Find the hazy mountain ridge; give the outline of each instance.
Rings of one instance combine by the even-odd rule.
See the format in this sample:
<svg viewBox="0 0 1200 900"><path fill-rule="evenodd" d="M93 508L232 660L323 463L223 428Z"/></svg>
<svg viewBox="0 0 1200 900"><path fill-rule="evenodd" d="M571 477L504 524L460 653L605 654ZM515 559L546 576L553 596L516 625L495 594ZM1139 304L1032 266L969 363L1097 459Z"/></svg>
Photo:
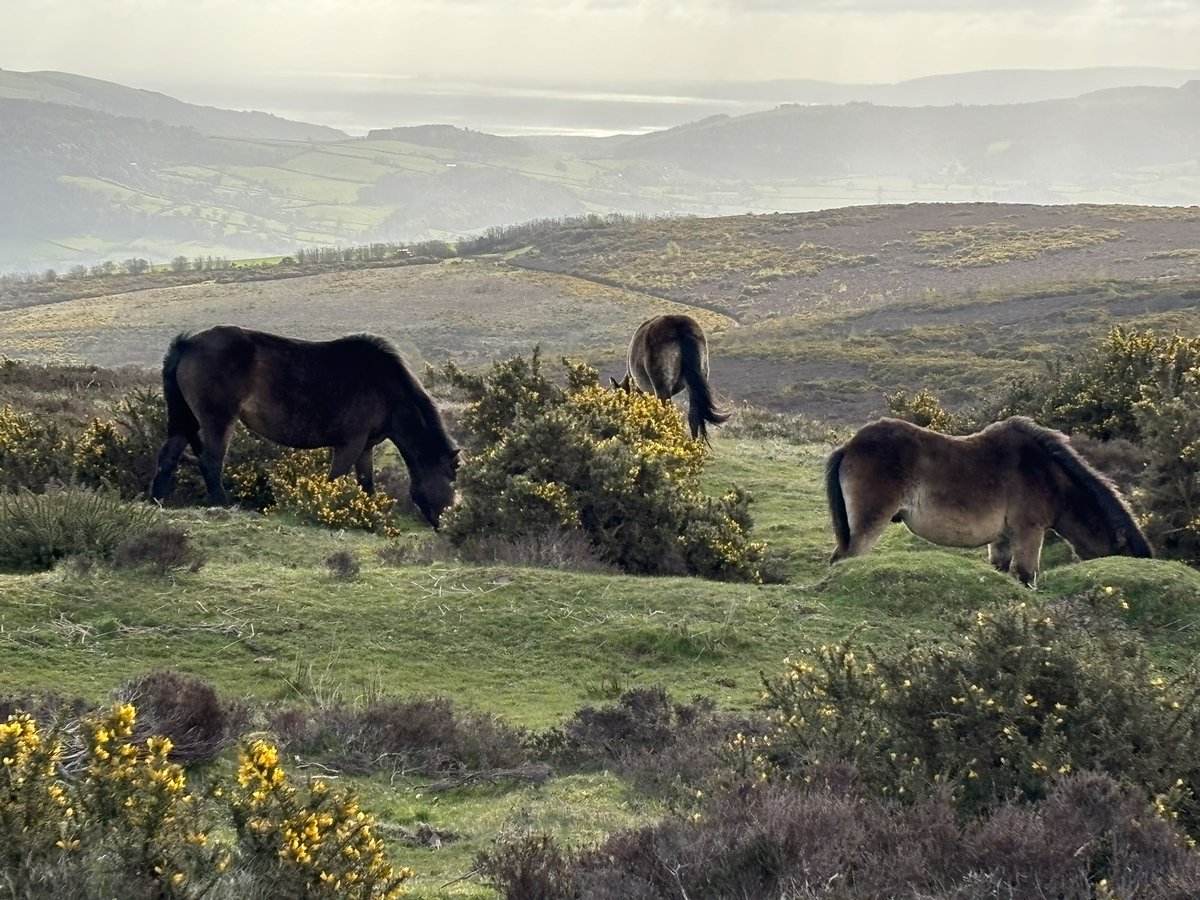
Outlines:
<svg viewBox="0 0 1200 900"><path fill-rule="evenodd" d="M969 173L977 179L1069 180L1080 175L1100 176L1121 168L1194 162L1200 142L1200 84L1199 80L1177 88L1121 88L1092 93L1074 99L999 106L891 107L860 103L837 106L784 106L772 111L733 118L720 116L661 132L629 138L617 152L681 167L718 178L836 177L856 173L902 175L937 180Z"/></svg>
<svg viewBox="0 0 1200 900"><path fill-rule="evenodd" d="M718 98L827 105L861 102L899 106L994 105L1024 103L1070 98L1097 91L1131 85L1177 87L1189 80L1200 79L1200 69L1181 70L1157 67L1118 67L1114 66L1059 70L1029 69L1001 69L925 76L892 83L847 84L810 79L692 85L696 92Z"/></svg>
<svg viewBox="0 0 1200 900"><path fill-rule="evenodd" d="M31 269L138 255L156 259L211 253L228 256L282 255L302 246L460 238L501 224L590 213L709 216L750 212L797 211L863 204L970 201L1131 203L1184 206L1200 203L1200 80L1175 87L1108 88L1071 99L996 106L789 105L743 116L718 116L648 135L601 138L516 138L442 125L377 129L367 138L306 142L217 137L186 127L31 99L0 99L0 180L9 202L0 207L0 268Z"/></svg>
<svg viewBox="0 0 1200 900"><path fill-rule="evenodd" d="M61 72L18 72L0 69L0 98L35 100L92 110L113 115L160 121L165 124L189 127L207 135L244 138L254 140L319 141L341 140L349 137L343 131L325 126L293 121L260 111L239 111L187 103L158 92L128 87L102 80Z"/></svg>

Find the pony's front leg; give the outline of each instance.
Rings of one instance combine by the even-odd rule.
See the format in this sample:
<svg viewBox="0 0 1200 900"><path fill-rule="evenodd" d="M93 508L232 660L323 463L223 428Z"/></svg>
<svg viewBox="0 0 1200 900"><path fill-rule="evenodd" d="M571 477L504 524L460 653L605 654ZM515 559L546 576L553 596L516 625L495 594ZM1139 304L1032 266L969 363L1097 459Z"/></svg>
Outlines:
<svg viewBox="0 0 1200 900"><path fill-rule="evenodd" d="M357 481L364 491L368 494L372 494L374 489L373 474L373 447L367 447L358 457L354 465Z"/></svg>
<svg viewBox="0 0 1200 900"><path fill-rule="evenodd" d="M1040 561L1040 557L1044 536L1044 529L1034 528L1022 534L1015 536L1012 541L1012 558L1016 576L1023 584L1032 589L1036 587L1036 579Z"/></svg>
<svg viewBox="0 0 1200 900"><path fill-rule="evenodd" d="M364 454L368 457L366 464L369 470L371 463L369 456L371 449L365 447L366 435L360 439L334 447L328 480L333 481L349 473L352 467L355 468L359 483L362 484L363 478L361 469ZM370 491L364 484L364 490ZM368 483L372 479L368 475Z"/></svg>
<svg viewBox="0 0 1200 900"><path fill-rule="evenodd" d="M988 545L988 557L991 564L1001 572L1009 572L1013 557L1013 552L1009 539L1005 537L993 542Z"/></svg>

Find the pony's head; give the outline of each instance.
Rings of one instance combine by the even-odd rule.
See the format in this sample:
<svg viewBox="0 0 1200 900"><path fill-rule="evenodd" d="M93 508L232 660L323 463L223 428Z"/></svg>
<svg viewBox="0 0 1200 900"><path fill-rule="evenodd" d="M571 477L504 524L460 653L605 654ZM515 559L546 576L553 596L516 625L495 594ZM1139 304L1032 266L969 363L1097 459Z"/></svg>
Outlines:
<svg viewBox="0 0 1200 900"><path fill-rule="evenodd" d="M410 470L410 497L426 521L436 530L439 526L441 516L445 510L453 505L456 499L454 483L461 456L461 449L454 449L452 453L418 469Z"/></svg>
<svg viewBox="0 0 1200 900"><path fill-rule="evenodd" d="M1096 520L1076 510L1067 510L1062 513L1055 525L1055 530L1068 540L1080 559L1090 559L1107 556L1126 556L1138 558L1153 558L1153 550L1145 536L1130 515L1127 521Z"/></svg>
<svg viewBox="0 0 1200 900"><path fill-rule="evenodd" d="M1077 483L1078 490L1069 492L1053 526L1071 545L1081 560L1108 556L1128 556L1138 558L1153 558L1152 548L1118 489L1106 478L1088 467L1085 477L1075 476L1084 483Z"/></svg>

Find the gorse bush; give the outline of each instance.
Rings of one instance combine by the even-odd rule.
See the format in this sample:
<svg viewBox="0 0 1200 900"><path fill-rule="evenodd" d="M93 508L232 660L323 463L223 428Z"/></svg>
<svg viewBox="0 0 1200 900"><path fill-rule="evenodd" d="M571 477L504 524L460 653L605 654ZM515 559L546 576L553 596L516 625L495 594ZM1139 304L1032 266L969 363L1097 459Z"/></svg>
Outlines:
<svg viewBox="0 0 1200 900"><path fill-rule="evenodd" d="M157 522L158 512L153 507L124 501L109 493L76 488L59 488L39 495L25 491L17 494L0 494L0 571L36 571L51 568L58 560L73 556L84 556L107 560L126 542L150 529Z"/></svg>
<svg viewBox="0 0 1200 900"><path fill-rule="evenodd" d="M160 393L146 389L127 394L116 402L111 417L92 419L75 438L73 446L73 473L76 480L88 486L112 488L129 499L143 497L156 469L158 452L165 438L165 407ZM200 485L192 484L191 489L190 493L197 491Z"/></svg>
<svg viewBox="0 0 1200 900"><path fill-rule="evenodd" d="M482 534L495 541L511 541L576 530L586 535L600 559L634 573L691 574L731 580L760 580L764 546L750 539L749 498L735 487L717 500L705 496L699 485L707 448L690 437L677 408L646 393L601 390L594 371L566 364L566 388L558 388L543 374L536 353L530 361L519 359L494 366L490 375L471 384L476 398L461 420L481 449L463 465L456 480L462 499L443 519L443 532L457 545L477 544Z"/></svg>
<svg viewBox="0 0 1200 900"><path fill-rule="evenodd" d="M1100 343L1083 351L1078 357L1053 362L1044 374L1013 382L988 414L992 419L1014 414L1029 415L1041 423L1071 433L1082 432L1101 439L1124 438L1139 444L1143 432L1138 410L1148 388L1154 394L1171 393L1185 384L1185 373L1200 368L1200 338L1187 338L1176 333L1169 335L1114 327Z"/></svg>
<svg viewBox="0 0 1200 900"><path fill-rule="evenodd" d="M280 765L276 747L257 739L242 750L235 786L230 789L228 802L241 851L267 864L275 897L320 896L388 898L402 894L402 884L412 873L406 868L396 869L389 863L372 817L364 813L351 795L329 789L324 781L316 781L307 789L296 788Z"/></svg>
<svg viewBox="0 0 1200 900"><path fill-rule="evenodd" d="M362 529L393 536L399 533L396 521L397 501L382 491L367 494L351 473L331 481L327 477L330 452L322 450L285 452L266 468L266 482L272 501L263 512L288 514L302 521L329 527ZM234 497L250 490L240 471L231 474L236 485ZM254 473L248 483L258 486L258 474Z"/></svg>
<svg viewBox="0 0 1200 900"><path fill-rule="evenodd" d="M903 391L884 395L892 416L938 432L953 434L962 434L972 431L971 423L968 417L945 410L936 396L926 388L911 396Z"/></svg>
<svg viewBox="0 0 1200 900"><path fill-rule="evenodd" d="M23 412L6 405L0 408L0 491L13 492L22 489L40 492L50 482L67 482L70 477L70 444L55 426L46 424L41 417L28 412Z"/></svg>
<svg viewBox="0 0 1200 900"><path fill-rule="evenodd" d="M1160 554L1195 564L1200 561L1200 391L1200 339L1116 328L1101 342L1074 359L1056 362L1045 375L1013 383L990 414L996 417L1011 414L1029 415L1046 425L1107 440L1120 439L1136 444L1146 464L1132 496L1137 509L1143 514L1145 533Z"/></svg>
<svg viewBox="0 0 1200 900"><path fill-rule="evenodd" d="M410 871L393 867L385 858L372 816L361 810L352 796L317 782L299 788L280 766L274 746L255 740L241 749L235 780L212 779L203 790L193 790L183 768L170 760L173 742L161 736L135 740L136 711L130 704L118 704L107 711L84 717L75 728L59 727L45 732L30 715L12 715L0 728L0 850L7 889L16 897L46 896L70 885L77 895L157 898L338 896L376 898L397 897Z"/></svg>
<svg viewBox="0 0 1200 900"><path fill-rule="evenodd" d="M1163 811L1194 834L1200 834L1200 820L1193 793L1200 787L1200 683L1195 673L1170 679L1156 669L1140 640L1111 620L1112 610L1122 602L1109 588L1074 604L1040 607L1025 603L979 611L962 623L953 639L942 643L922 639L899 651L856 651L848 644L827 646L788 663L784 675L766 680L765 701L775 727L748 755L764 777L814 778L831 762L851 763L859 780L881 796L915 798L948 783L959 810L979 813L1009 799L1042 800L1060 777L1081 770L1101 771L1142 786Z"/></svg>

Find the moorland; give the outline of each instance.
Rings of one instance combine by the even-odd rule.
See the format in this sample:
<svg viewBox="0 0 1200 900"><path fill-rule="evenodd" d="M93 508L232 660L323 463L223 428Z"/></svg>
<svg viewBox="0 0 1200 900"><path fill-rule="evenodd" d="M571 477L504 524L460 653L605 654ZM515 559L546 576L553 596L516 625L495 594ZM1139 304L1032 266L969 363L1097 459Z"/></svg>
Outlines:
<svg viewBox="0 0 1200 900"><path fill-rule="evenodd" d="M416 520L401 519L397 536L315 526L280 515L174 506L156 513L187 536L204 565L154 569L63 562L44 572L0 574L0 692L10 697L59 696L95 705L148 672L165 669L202 679L241 710L243 726L283 742L293 769L352 784L383 825L394 858L414 870L413 896L519 896L481 875L480 853L513 834L545 834L575 851L639 826L702 828L722 815L703 798L722 781L692 781L693 772L631 776L627 757L609 748L566 762L551 751L556 727L583 733L660 687L681 704L650 725L681 731L685 705L706 697L724 715L709 767L757 778L757 762L738 757L747 735L763 735L764 679L788 678L788 659L821 659L831 645L876 649L881 655L930 640L949 643L959 621L1046 602L1085 632L1136 642L1155 671L1184 684L1197 647L1200 574L1175 560L1077 560L1062 541L1051 541L1036 594L988 566L983 551L933 548L893 525L872 555L828 567L831 540L822 484L823 460L835 442L889 403L885 395L929 388L955 409L981 408L1015 375L1038 372L1101 339L1112 325L1196 335L1200 289L1200 210L1176 207L967 204L874 205L815 213L677 219L585 217L492 231L437 260L305 269L292 259L199 273L148 272L135 276L88 277L53 285L8 282L0 322L0 404L66 423L113 415L124 395L157 388L157 363L173 333L222 321L317 338L367 329L393 339L418 370L451 362L475 372L539 346L546 360L566 354L619 377L627 335L648 314L669 309L694 314L711 335L712 384L736 415L715 432L701 482L713 496L735 483L752 496L753 536L771 549L774 577L761 584L632 575L580 566L566 553L553 568L513 557L468 562L436 542ZM352 759L319 725L398 699L445 698L462 717L489 717L525 732L526 760L557 760L545 773L440 757L419 763L395 753ZM809 844L765 849L731 851L762 888L855 896L836 880L773 882L766 878ZM1078 897L1098 892L1102 877L1120 881L1102 834L1090 842ZM679 869L657 896L735 896L734 887L697 886ZM817 766L836 792L853 789ZM327 564L339 552L356 565Z"/></svg>

